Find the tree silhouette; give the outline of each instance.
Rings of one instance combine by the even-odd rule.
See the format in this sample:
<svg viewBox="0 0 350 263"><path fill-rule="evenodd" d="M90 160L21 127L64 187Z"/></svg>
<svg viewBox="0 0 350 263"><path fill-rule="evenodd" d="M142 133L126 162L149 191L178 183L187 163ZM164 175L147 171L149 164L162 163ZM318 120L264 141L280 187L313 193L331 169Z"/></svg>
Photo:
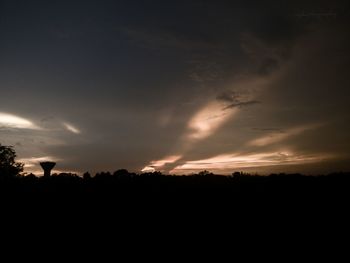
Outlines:
<svg viewBox="0 0 350 263"><path fill-rule="evenodd" d="M201 171L197 174L200 176L209 176L214 174L206 170L202 170L204 171Z"/></svg>
<svg viewBox="0 0 350 263"><path fill-rule="evenodd" d="M91 178L91 174L89 172L85 172L83 175L83 179L86 180L92 179Z"/></svg>
<svg viewBox="0 0 350 263"><path fill-rule="evenodd" d="M0 176L3 178L9 178L14 177L20 174L23 170L23 168L24 164L16 162L15 160L16 156L16 153L12 146L4 146L0 144Z"/></svg>

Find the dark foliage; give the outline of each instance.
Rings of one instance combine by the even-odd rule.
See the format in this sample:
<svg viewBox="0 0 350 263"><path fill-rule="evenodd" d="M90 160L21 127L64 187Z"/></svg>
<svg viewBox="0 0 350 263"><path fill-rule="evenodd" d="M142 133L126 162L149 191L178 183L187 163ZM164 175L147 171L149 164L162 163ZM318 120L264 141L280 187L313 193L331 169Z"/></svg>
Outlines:
<svg viewBox="0 0 350 263"><path fill-rule="evenodd" d="M0 180L0 200L11 207L22 207L23 211L31 209L27 214L32 214L32 209L38 206L41 214L51 210L54 214L61 213L67 216L83 211L88 217L102 213L119 217L137 212L135 218L143 218L159 213L173 217L178 213L185 217L189 214L200 212L203 216L228 216L232 214L239 217L253 211L255 217L260 217L272 210L279 213L297 210L298 214L317 210L321 213L328 210L334 213L336 207L343 207L350 196L349 186L350 174L340 172L327 175L309 176L298 174L272 174L268 176L252 175L240 172L233 172L231 176L214 175L208 171L204 171L188 176L179 176L165 175L159 172L138 174L131 173L124 169L113 172L102 172L92 175L87 172L82 176L69 173L54 174L50 176L37 177L33 173L26 176L18 174L22 169L22 165L14 162L15 155L12 148L6 148L9 158L7 163L15 167L14 172L0 175L7 180ZM11 204L16 200L16 204ZM346 211L342 209L337 211Z"/></svg>
<svg viewBox="0 0 350 263"><path fill-rule="evenodd" d="M20 174L23 170L23 164L15 161L16 155L16 154L12 146L2 146L0 143L0 180L9 178L14 177Z"/></svg>
<svg viewBox="0 0 350 263"><path fill-rule="evenodd" d="M0 185L2 191L9 189L9 183L13 190L38 193L42 192L65 193L90 193L94 192L103 195L118 195L125 194L129 195L136 194L162 194L166 195L171 193L182 194L188 194L197 192L199 194L241 194L245 195L268 194L290 195L315 193L322 194L335 193L347 189L350 178L350 174L346 173L335 173L327 175L309 176L298 174L272 174L268 176L251 175L239 172L235 172L230 176L216 175L207 171L203 171L189 176L181 176L165 175L159 172L147 173L140 174L130 173L124 168L113 173L107 172L101 172L92 177L87 171L82 177L75 174L68 173L54 174L49 177L38 177L33 174L25 176L15 176Z"/></svg>

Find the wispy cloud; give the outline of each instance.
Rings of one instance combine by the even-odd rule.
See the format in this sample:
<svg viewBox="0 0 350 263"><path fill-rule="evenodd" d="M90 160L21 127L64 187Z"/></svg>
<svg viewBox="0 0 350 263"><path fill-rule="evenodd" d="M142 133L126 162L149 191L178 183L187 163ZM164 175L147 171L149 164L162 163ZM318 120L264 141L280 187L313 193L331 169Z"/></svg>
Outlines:
<svg viewBox="0 0 350 263"><path fill-rule="evenodd" d="M238 112L236 111L232 111L222 112L223 107L221 103L215 101L209 103L197 112L190 120L188 124L189 131L187 135L187 138L196 140L200 139L204 139L212 134L228 120L228 119Z"/></svg>
<svg viewBox="0 0 350 263"><path fill-rule="evenodd" d="M215 134L224 124L233 119L240 111L242 107L256 104L260 102L253 99L257 96L259 90L270 81L266 78L253 78L249 79L239 79L232 85L235 89L235 91L231 91L232 99L218 99L217 97L200 107L187 122L187 128L184 134L179 138L177 154L184 156L199 142L204 140ZM150 168L149 171L153 170L153 171L158 169L150 164L145 167ZM174 161L174 165L178 164Z"/></svg>
<svg viewBox="0 0 350 263"><path fill-rule="evenodd" d="M166 165L167 164L175 163L177 161L183 157L180 155L173 155L171 156L165 157L164 159L155 161L151 161L150 164L145 167L140 171L144 172L153 172L160 169Z"/></svg>
<svg viewBox="0 0 350 263"><path fill-rule="evenodd" d="M223 69L221 65L217 62L212 60L214 59L213 58L205 57L204 58L198 59L193 59L188 62L190 66L189 70L189 78L192 80L201 84L207 83L211 83L218 80L222 79Z"/></svg>
<svg viewBox="0 0 350 263"><path fill-rule="evenodd" d="M281 165L290 165L312 163L319 162L326 159L334 157L330 155L318 154L311 154L307 155L295 153L290 151L281 151L279 152L268 152L253 154L242 154L238 153L228 154L219 155L211 158L201 160L193 161L188 161L185 163L174 168L170 173L175 174L186 174L200 171L205 169L218 172L222 172L226 173L235 169L239 169L248 168L272 166Z"/></svg>
<svg viewBox="0 0 350 263"><path fill-rule="evenodd" d="M252 99L252 94L249 94L249 91L240 92L232 90L226 90L218 95L217 94L216 100L224 103L227 105L222 109L225 110L235 108L237 107L240 108L247 106L249 106L261 103L260 101Z"/></svg>
<svg viewBox="0 0 350 263"><path fill-rule="evenodd" d="M245 101L234 103L231 104L223 108L225 110L234 108L238 107L239 108L247 106L249 106L261 103L261 102L256 100L253 100L249 101Z"/></svg>
<svg viewBox="0 0 350 263"><path fill-rule="evenodd" d="M71 124L64 122L63 124L66 129L67 130L75 134L80 134L81 132L80 130Z"/></svg>
<svg viewBox="0 0 350 263"><path fill-rule="evenodd" d="M240 43L242 49L255 65L255 72L261 75L268 75L277 70L285 60L290 52L291 48L291 44L288 44L284 42L281 44L276 43L272 45L266 42L250 33L245 33L241 35L241 39Z"/></svg>
<svg viewBox="0 0 350 263"><path fill-rule="evenodd" d="M268 131L271 132L283 133L283 130L279 128L262 128L254 127L256 128L252 128L252 130L264 132Z"/></svg>
<svg viewBox="0 0 350 263"><path fill-rule="evenodd" d="M1 113L0 111L0 128L11 129L23 129L40 130L41 128L33 123L31 120L11 114L5 113Z"/></svg>
<svg viewBox="0 0 350 263"><path fill-rule="evenodd" d="M54 162L62 160L60 159L55 157L49 156L44 156L42 157L36 157L24 158L18 159L18 161L23 163L27 166L25 167L31 167L41 162L46 161L50 161Z"/></svg>
<svg viewBox="0 0 350 263"><path fill-rule="evenodd" d="M43 156L41 157L36 157L24 158L18 159L18 162L24 163L24 172L28 173L32 173L38 176L39 176L43 175L43 171L40 165L40 162L50 161L53 162L61 162L64 160L63 159L52 156ZM62 173L66 172L73 173L79 173L71 170L53 169L52 173Z"/></svg>
<svg viewBox="0 0 350 263"><path fill-rule="evenodd" d="M267 135L260 137L249 142L248 143L249 146L264 146L280 142L290 137L299 135L306 131L310 130L315 129L321 126L321 124L314 124L312 125L308 125L292 128L288 130L284 131L278 130L272 132Z"/></svg>
<svg viewBox="0 0 350 263"><path fill-rule="evenodd" d="M229 103L238 102L236 101L240 99L240 96L237 92L229 90L226 90L217 95L216 100L224 102Z"/></svg>

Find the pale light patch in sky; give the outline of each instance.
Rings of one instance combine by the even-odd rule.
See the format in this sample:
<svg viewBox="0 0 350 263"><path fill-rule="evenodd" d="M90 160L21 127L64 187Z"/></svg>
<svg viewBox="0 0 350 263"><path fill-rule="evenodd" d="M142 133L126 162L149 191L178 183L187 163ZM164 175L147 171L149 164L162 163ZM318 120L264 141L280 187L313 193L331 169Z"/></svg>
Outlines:
<svg viewBox="0 0 350 263"><path fill-rule="evenodd" d="M273 78L263 77L257 77L253 76L249 79L246 75L241 77L237 77L230 85L232 94L235 94L231 101L223 101L217 100L210 102L198 110L190 120L188 123L188 128L189 130L185 136L185 141L189 142L194 141L202 140L212 135L240 111L241 107L253 105L259 101L255 101L255 99L265 87L267 87L269 83L273 81Z"/></svg>
<svg viewBox="0 0 350 263"><path fill-rule="evenodd" d="M198 140L203 139L211 135L231 117L237 113L237 109L228 110L224 110L223 104L217 101L215 101L208 104L197 112L188 123L188 126L190 130L187 136L190 139Z"/></svg>
<svg viewBox="0 0 350 263"><path fill-rule="evenodd" d="M165 157L165 158L161 160L153 161L148 165L141 170L143 172L152 172L156 171L156 168L160 168L164 166L166 164L174 163L175 162L182 158L182 156L180 155L173 155L171 156Z"/></svg>
<svg viewBox="0 0 350 263"><path fill-rule="evenodd" d="M43 171L40 165L40 162L50 161L53 162L58 162L58 164L64 160L62 159L50 156L44 156L42 157L35 157L18 159L17 161L23 163L24 163L25 172L28 173L32 173L36 175L37 176L41 176L43 175ZM71 170L53 169L51 173L51 174L68 173L74 173L78 174L80 172L78 172Z"/></svg>
<svg viewBox="0 0 350 263"><path fill-rule="evenodd" d="M188 123L188 127L189 129L182 139L183 141L184 148L181 155L175 155L169 156L157 161L153 161L141 170L143 172L153 172L166 164L174 163L180 159L183 155L188 147L196 141L205 139L211 135L219 128L231 117L236 114L238 110L236 109L225 110L224 107L225 105L221 102L215 101L209 103L202 108L192 117Z"/></svg>
<svg viewBox="0 0 350 263"><path fill-rule="evenodd" d="M315 129L321 126L320 124L312 124L314 125L309 125L293 128L286 131L278 131L270 133L267 135L253 140L248 143L249 146L264 146L280 142L292 136L295 136L301 134L306 131L308 130Z"/></svg>
<svg viewBox="0 0 350 263"><path fill-rule="evenodd" d="M71 124L64 122L63 124L66 129L71 132L75 134L80 134L81 132L80 130Z"/></svg>
<svg viewBox="0 0 350 263"><path fill-rule="evenodd" d="M196 113L190 119L187 124L187 131L180 137L179 148L181 149L176 152L180 152L182 158L186 153L192 149L197 142L204 140L213 135L226 123L234 117L240 110L242 106L246 106L250 104L260 91L270 80L266 78L257 78L247 79L243 78L235 81L232 85L235 91L234 94L239 94L239 101L224 101L216 100L209 102L202 107L198 109ZM144 172L152 172L156 171L156 166L151 163L141 170ZM172 161L167 163L174 163L179 160Z"/></svg>
<svg viewBox="0 0 350 263"><path fill-rule="evenodd" d="M40 130L41 128L36 125L31 121L27 119L11 114L5 113L0 113L0 128L6 128L25 129Z"/></svg>
<svg viewBox="0 0 350 263"><path fill-rule="evenodd" d="M25 164L25 168L33 167L37 165L41 162L49 161L54 162L60 161L62 160L54 157L49 156L45 156L43 157L38 157L24 158L18 159L18 162L24 163Z"/></svg>
<svg viewBox="0 0 350 263"><path fill-rule="evenodd" d="M148 166L144 167L141 171L141 172L146 173L151 173L156 171L156 169L152 167Z"/></svg>
<svg viewBox="0 0 350 263"><path fill-rule="evenodd" d="M175 174L187 174L193 172L198 172L204 170L209 170L219 172L221 171L225 173L229 170L233 172L235 168L236 169L246 168L261 167L281 165L288 165L312 163L323 161L323 160L332 158L333 156L329 155L317 154L311 154L307 155L299 154L289 151L282 151L278 152L269 152L254 154L242 154L238 153L230 154L225 154L206 159L194 161L189 161L184 164L180 165L173 169L170 173Z"/></svg>

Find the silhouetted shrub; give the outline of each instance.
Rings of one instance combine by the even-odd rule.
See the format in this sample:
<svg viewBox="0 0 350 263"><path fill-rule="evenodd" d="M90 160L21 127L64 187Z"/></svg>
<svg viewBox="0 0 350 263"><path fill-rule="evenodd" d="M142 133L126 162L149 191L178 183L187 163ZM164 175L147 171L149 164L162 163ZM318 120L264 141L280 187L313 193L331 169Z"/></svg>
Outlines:
<svg viewBox="0 0 350 263"><path fill-rule="evenodd" d="M16 155L16 153L12 146L2 146L0 143L0 176L3 178L12 178L19 175L23 171L23 167L24 165L15 161Z"/></svg>
<svg viewBox="0 0 350 263"><path fill-rule="evenodd" d="M91 174L89 172L85 172L83 175L83 179L86 180L92 179L91 178Z"/></svg>

